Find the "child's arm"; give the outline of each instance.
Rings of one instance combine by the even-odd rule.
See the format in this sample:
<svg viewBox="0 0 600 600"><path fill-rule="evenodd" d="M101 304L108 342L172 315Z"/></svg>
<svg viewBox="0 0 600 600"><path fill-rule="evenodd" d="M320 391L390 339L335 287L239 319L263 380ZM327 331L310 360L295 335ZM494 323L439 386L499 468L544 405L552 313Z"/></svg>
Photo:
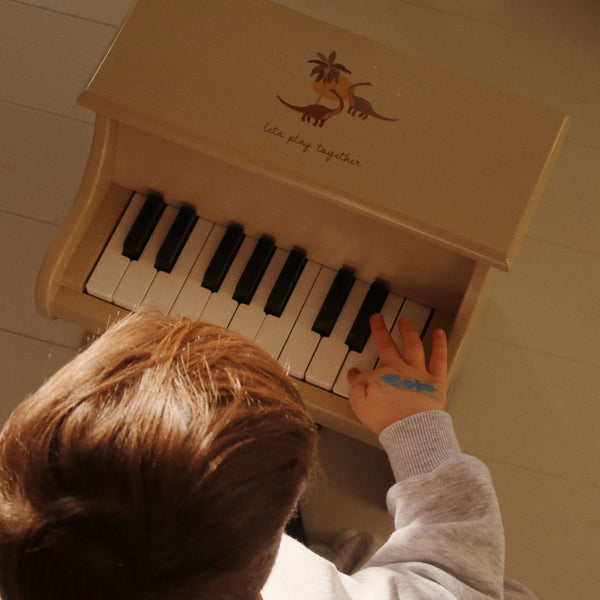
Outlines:
<svg viewBox="0 0 600 600"><path fill-rule="evenodd" d="M531 600L535 597L515 583L504 585L504 538L498 503L488 470L479 460L461 453L449 415L444 412L446 400L446 336L441 330L435 332L432 355L428 364L418 335L408 320L401 320L400 327L405 349L402 357L380 317L375 315L371 320L372 333L379 352L380 365L377 369L362 373L354 370L349 373L349 400L358 419L377 434L388 456L397 481L387 494L388 509L394 518L396 531L359 571L350 576L339 573L333 564L317 556L300 544L284 535L274 569L262 595L267 600L285 598L289 600L359 600L375 598L383 600L439 598L445 600L479 600L504 598L508 600Z"/></svg>
<svg viewBox="0 0 600 600"><path fill-rule="evenodd" d="M377 434L389 457L397 482L390 490L387 497L388 508L395 520L396 531L356 577L365 584L372 577L380 577L382 568L396 588L419 597L438 593L440 598L502 598L504 583L504 536L498 503L489 472L483 463L460 452L449 415L444 412L446 401L447 346L445 333L441 330L434 331L432 352L428 365L419 336L408 319L400 319L399 326L404 346L404 355L400 354L380 315L371 318L372 333L381 360L377 369L363 373L353 370L347 375L350 383L349 401L358 419L367 427ZM523 598L534 597L523 590ZM507 588L506 599L514 596Z"/></svg>

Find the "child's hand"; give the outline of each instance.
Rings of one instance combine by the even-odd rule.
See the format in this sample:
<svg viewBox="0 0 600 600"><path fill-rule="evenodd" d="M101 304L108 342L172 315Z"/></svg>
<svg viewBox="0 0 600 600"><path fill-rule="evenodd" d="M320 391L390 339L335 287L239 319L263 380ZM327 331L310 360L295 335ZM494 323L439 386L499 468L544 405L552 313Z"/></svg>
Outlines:
<svg viewBox="0 0 600 600"><path fill-rule="evenodd" d="M352 368L347 375L350 384L349 402L357 418L369 429L378 435L387 427L397 421L421 412L432 410L444 410L446 402L447 352L446 336L443 330L434 331L432 353L427 367L422 343L418 334L408 319L402 318L398 324L404 345L404 358L400 353L385 325L381 315L372 315L370 322L372 335L377 348L380 362L378 369L362 372Z"/></svg>

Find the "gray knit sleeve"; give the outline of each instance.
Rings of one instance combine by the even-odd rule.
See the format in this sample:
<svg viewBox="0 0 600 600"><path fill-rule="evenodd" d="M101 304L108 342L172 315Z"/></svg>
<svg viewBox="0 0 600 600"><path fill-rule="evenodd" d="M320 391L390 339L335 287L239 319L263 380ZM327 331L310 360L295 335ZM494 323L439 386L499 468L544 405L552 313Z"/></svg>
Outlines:
<svg viewBox="0 0 600 600"><path fill-rule="evenodd" d="M381 433L380 440L388 454L397 482L389 491L387 497L388 510L394 519L396 531L367 564L367 568L385 568L397 573L411 572L413 577L399 579L397 583L406 592L418 590L427 598L425 591L433 582L450 594L439 596L466 599L501 598L503 594L504 564L504 536L498 503L489 472L483 463L473 457L461 454L449 414L439 411L427 411L397 422Z"/></svg>
<svg viewBox="0 0 600 600"><path fill-rule="evenodd" d="M397 481L387 493L387 505L395 523L395 531L377 552L358 570L351 575L340 573L334 564L313 553L296 541L284 536L275 565L263 594L265 600L285 598L289 600L371 600L428 599L449 600L534 600L534 596L522 586L510 581L504 581L504 540L499 508L489 471L481 461L460 452L449 414L439 411L427 411L395 423L381 433L380 440L387 452Z"/></svg>
<svg viewBox="0 0 600 600"><path fill-rule="evenodd" d="M427 411L399 421L388 427L380 434L379 439L389 458L396 480L401 481L410 477L430 472L453 456L460 454L460 448L453 427L451 418L448 413L440 411Z"/></svg>

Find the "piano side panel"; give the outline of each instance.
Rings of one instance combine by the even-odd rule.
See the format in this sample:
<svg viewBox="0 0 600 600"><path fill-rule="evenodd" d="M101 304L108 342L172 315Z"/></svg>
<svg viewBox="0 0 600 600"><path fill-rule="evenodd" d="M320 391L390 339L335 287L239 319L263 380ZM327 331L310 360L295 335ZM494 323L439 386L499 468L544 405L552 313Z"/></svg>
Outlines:
<svg viewBox="0 0 600 600"><path fill-rule="evenodd" d="M87 280L106 244L132 196L133 191L111 183L106 189L100 204L95 207L83 236L80 241L75 252L64 271L63 283L71 289L83 292Z"/></svg>
<svg viewBox="0 0 600 600"><path fill-rule="evenodd" d="M479 263L474 270L460 307L454 318L451 333L448 340L448 381L450 389L455 381L473 339L480 318L487 305L494 279L498 271L485 263Z"/></svg>
<svg viewBox="0 0 600 600"><path fill-rule="evenodd" d="M111 183L113 171L117 129L117 123L105 117L98 116L95 126L94 136L86 169L77 195L57 235L46 254L37 279L35 295L36 305L41 313L49 317L57 317L54 308L55 297L60 286L65 284L65 272L88 229L92 220L96 218L98 209L105 204L106 195ZM95 238L87 241L98 242L103 246L104 240ZM114 218L112 214L106 214L106 219L110 220Z"/></svg>
<svg viewBox="0 0 600 600"><path fill-rule="evenodd" d="M422 303L453 314L458 310L475 265L474 261L399 229L394 223L384 221L366 211L353 210L277 179L277 173L270 177L238 168L234 165L165 141L135 129L120 125L113 181L129 189L162 191L168 204L188 203L194 205L201 216L218 223L241 222L249 235L271 234L276 236L278 244L287 248L297 245L306 248L311 259L334 268L347 264L355 268L359 278L370 282L380 277L390 282L394 291Z"/></svg>
<svg viewBox="0 0 600 600"><path fill-rule="evenodd" d="M53 308L56 317L76 323L95 336L101 335L112 323L127 315L129 311L88 295L81 291L75 290L67 286L60 286L54 299Z"/></svg>

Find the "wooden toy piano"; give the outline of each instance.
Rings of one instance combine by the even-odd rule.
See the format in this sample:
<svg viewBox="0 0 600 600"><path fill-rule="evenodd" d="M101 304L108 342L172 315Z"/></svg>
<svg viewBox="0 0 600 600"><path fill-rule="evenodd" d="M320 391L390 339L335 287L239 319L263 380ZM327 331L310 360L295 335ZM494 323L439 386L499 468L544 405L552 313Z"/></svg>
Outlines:
<svg viewBox="0 0 600 600"><path fill-rule="evenodd" d="M560 112L445 71L335 27L262 0L206 2L138 0L79 102L97 113L95 135L82 186L40 270L36 294L39 310L48 317L69 319L94 332L133 308L147 306L214 322L245 332L291 368L306 403L319 423L376 446L376 439L355 420L345 400L344 373L353 363L365 369L374 364L373 346L365 334L366 314L381 310L391 329L399 315L408 314L425 338L439 324L449 331L450 382L454 379L481 307L490 272L509 269L567 131L569 119Z"/></svg>

